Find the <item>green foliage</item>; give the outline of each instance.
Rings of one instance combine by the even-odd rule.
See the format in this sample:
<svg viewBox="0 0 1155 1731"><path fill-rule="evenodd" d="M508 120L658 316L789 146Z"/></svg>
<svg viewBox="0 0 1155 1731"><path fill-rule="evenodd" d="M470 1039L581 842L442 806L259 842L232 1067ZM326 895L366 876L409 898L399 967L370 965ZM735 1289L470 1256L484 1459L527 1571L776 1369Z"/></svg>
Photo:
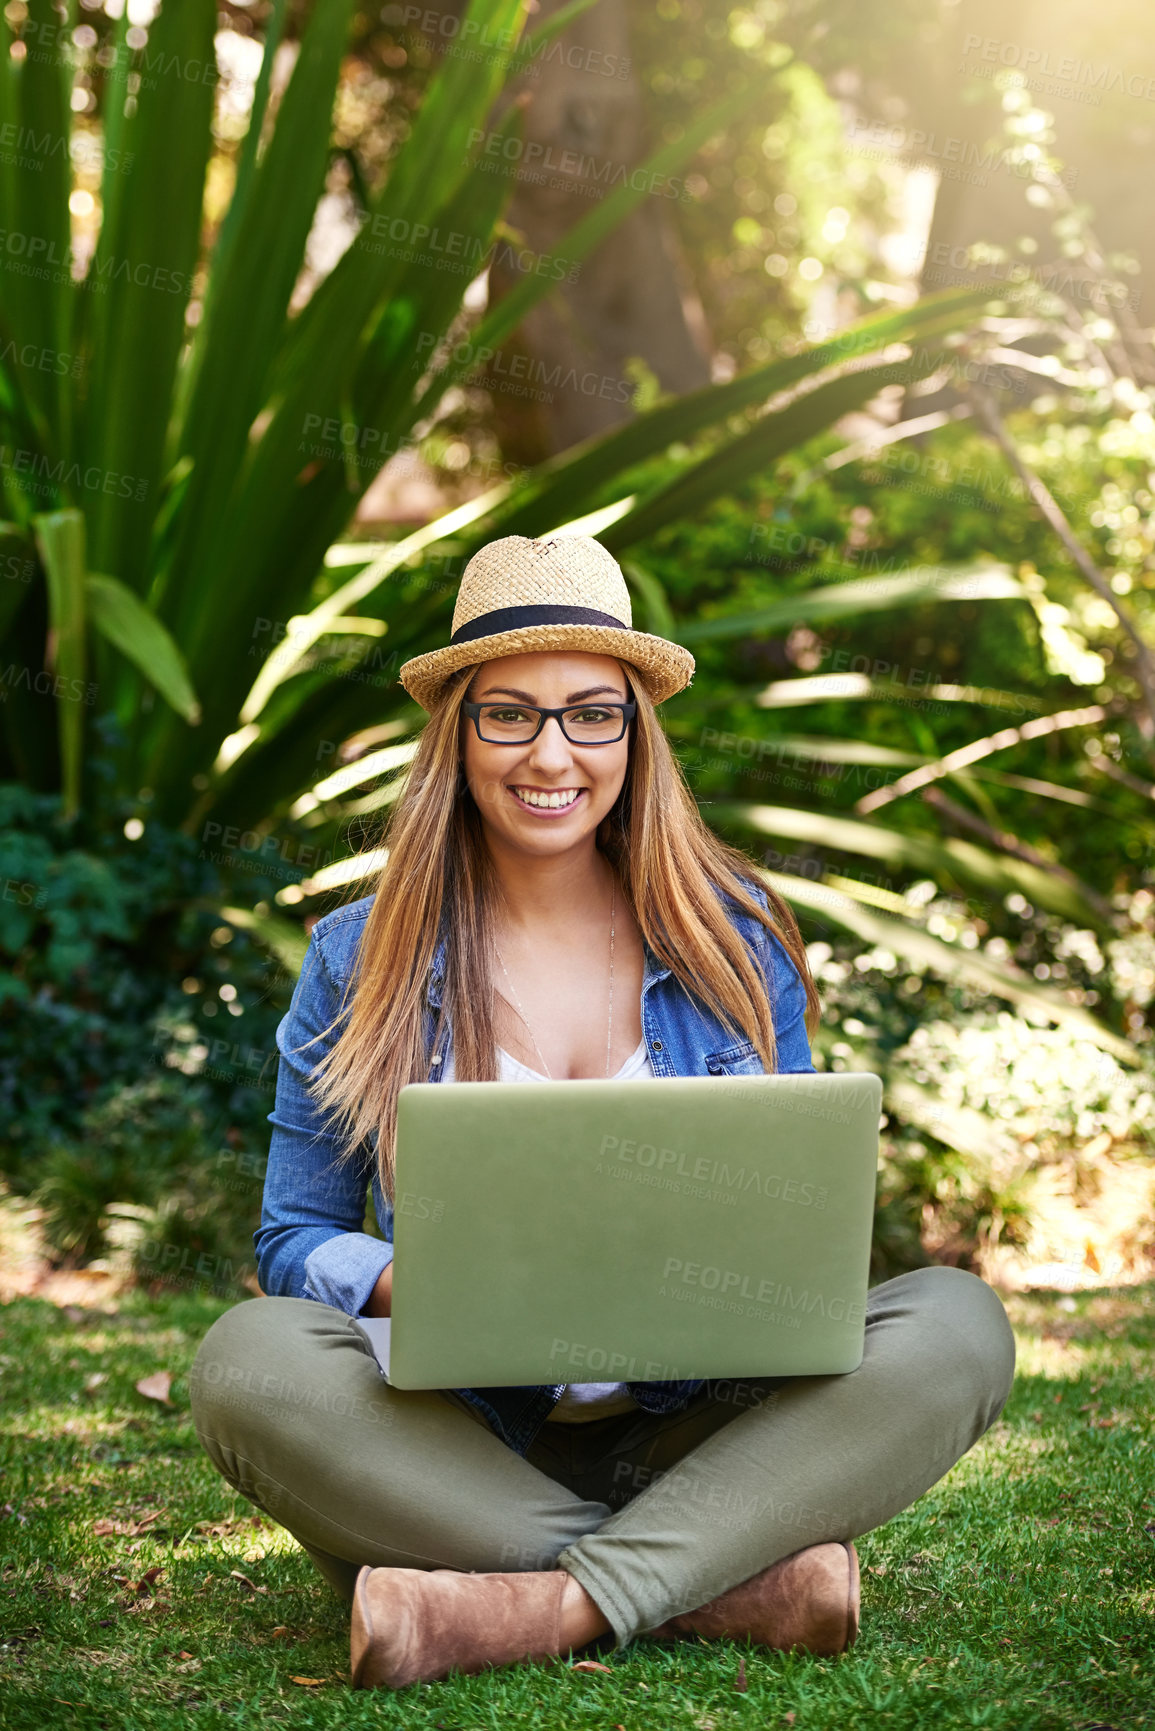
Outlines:
<svg viewBox="0 0 1155 1731"><path fill-rule="evenodd" d="M49 1242L58 1254L76 1263L105 1251L115 1203L160 1210L179 1202L178 1228L200 1235L200 1248L248 1262L276 1072L275 1028L288 1003L293 980L247 932L220 922L225 879L189 836L151 822L134 841L82 818L63 819L58 797L0 784L0 950L5 994L0 1004L0 1171L44 1206ZM245 888L272 895L279 878L248 877ZM168 1241L162 1219L143 1224L153 1242Z"/></svg>
<svg viewBox="0 0 1155 1731"><path fill-rule="evenodd" d="M482 59L449 58L432 80L410 134L361 212L356 237L303 311L290 306L330 162L331 114L353 10L348 0L312 7L272 127L262 136L265 101L285 8L274 10L249 129L238 156L233 195L217 236L202 234L206 173L213 147L213 81L191 71L213 65L214 7L206 0L168 1L146 30L121 24L102 91L105 156L99 235L87 273L74 280L69 264L69 155L9 154L4 165L19 235L31 257L50 252L56 268L40 274L5 268L1 310L0 431L16 453L1 477L14 555L36 560L46 582L6 594L10 685L29 694L5 709L7 766L44 792L60 784L68 811L101 806L106 790L84 773L92 697L124 730L116 762L116 797L137 797L145 786L166 819L187 817L191 782L203 789L252 682L255 637L305 606L323 554L383 462L411 436L418 414L413 360L456 316L467 278L444 272L416 238L442 225L466 258L485 255L507 189L475 166L475 146L500 98L524 15L523 0L473 0L469 26L507 45ZM4 15L2 117L23 137L67 141L72 63L51 4ZM571 263L642 193L628 189L570 247ZM48 625L52 705L31 696ZM523 313L554 279L548 271L530 275L518 303ZM411 249L379 243L397 230L416 239ZM510 133L518 114L507 106L496 125ZM534 39L547 41L564 20L553 20ZM6 52L23 27L22 55Z"/></svg>
<svg viewBox="0 0 1155 1731"><path fill-rule="evenodd" d="M355 234L333 267L297 307L307 242L329 170L334 99L353 12L347 2L310 9L291 75L270 124L264 108L285 9L273 10L249 128L235 155L234 187L216 233L204 224L206 172L214 149L211 86L184 73L212 60L213 7L166 0L151 25L112 41L100 119L107 148L95 252L83 277L57 271L46 291L14 270L4 272L0 428L22 455L0 474L16 554L34 559L46 580L8 598L5 738L10 770L43 792L60 785L67 811L107 809L109 795L186 829L227 819L265 834L316 780L318 739L335 747L361 729L414 717L394 686L385 704L357 668L384 634L392 667L442 634L449 607L414 553L466 557L480 535L547 531L594 508L643 462L663 454L663 470L605 534L607 546L627 548L687 509L716 498L887 384L924 376L947 336L972 321L984 292L949 293L673 405L658 404L594 450L498 487L484 505L429 527L388 571L332 588L322 563L384 461L425 433L445 391L469 370L457 344L466 276L444 271L418 235L451 234L466 260L486 257L510 183L485 171L476 146L488 125L513 138L520 111L503 98L525 9L521 0L472 0L468 23L501 50L442 58L406 136L373 184L360 187ZM18 127L67 136L67 56L28 53L6 61L5 112ZM69 178L57 152L51 184L19 155L8 165L18 208L67 235ZM761 86L751 83L696 116L678 139L661 143L647 166L667 174L750 106ZM644 194L645 173L616 189L556 244L568 268L591 253ZM465 352L500 342L556 280L550 268L527 273L514 292L477 322ZM93 706L119 727L111 786L86 772ZM25 340L46 320L75 367L31 377ZM904 358L850 366L915 333L920 345ZM317 645L336 633L356 648L318 663ZM760 414L772 393L811 382L817 387ZM27 21L30 38L51 29L47 0ZM38 665L46 632L52 658L46 694ZM531 37L537 48L564 24L560 13ZM680 461L669 450L687 436L703 442ZM262 658L288 635L290 648L262 667ZM408 581L382 582L409 561Z"/></svg>

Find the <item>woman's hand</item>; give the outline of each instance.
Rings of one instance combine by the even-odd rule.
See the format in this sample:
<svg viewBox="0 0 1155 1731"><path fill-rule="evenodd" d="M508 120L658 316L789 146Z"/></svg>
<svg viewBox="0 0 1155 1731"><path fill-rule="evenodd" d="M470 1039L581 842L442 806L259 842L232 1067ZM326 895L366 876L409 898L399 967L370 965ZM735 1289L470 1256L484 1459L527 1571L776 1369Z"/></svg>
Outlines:
<svg viewBox="0 0 1155 1731"><path fill-rule="evenodd" d="M391 1262L378 1279L371 1293L363 1313L369 1316L388 1318L391 1314L391 1306L393 1275L393 1263Z"/></svg>

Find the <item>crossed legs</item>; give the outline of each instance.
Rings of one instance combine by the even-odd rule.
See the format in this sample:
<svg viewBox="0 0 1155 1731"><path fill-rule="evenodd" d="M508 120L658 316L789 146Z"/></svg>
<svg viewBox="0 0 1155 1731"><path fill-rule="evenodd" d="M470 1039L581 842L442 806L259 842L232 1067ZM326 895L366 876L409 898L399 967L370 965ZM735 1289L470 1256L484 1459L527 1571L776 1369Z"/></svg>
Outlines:
<svg viewBox="0 0 1155 1731"><path fill-rule="evenodd" d="M580 1584L623 1647L637 1634L697 1607L803 1547L857 1537L893 1517L938 1480L995 1420L1011 1389L1014 1343L1001 1301L982 1281L954 1269L931 1268L900 1276L869 1293L864 1363L854 1373L752 1385L743 1410L716 1384L680 1415L627 1414L582 1426L546 1425L524 1460L495 1437L481 1418L453 1395L395 1390L384 1383L366 1338L353 1319L315 1301L265 1298L242 1303L220 1317L202 1343L190 1379L194 1419L202 1444L227 1482L294 1534L338 1592L350 1599L361 1566L491 1572L562 1569Z"/></svg>

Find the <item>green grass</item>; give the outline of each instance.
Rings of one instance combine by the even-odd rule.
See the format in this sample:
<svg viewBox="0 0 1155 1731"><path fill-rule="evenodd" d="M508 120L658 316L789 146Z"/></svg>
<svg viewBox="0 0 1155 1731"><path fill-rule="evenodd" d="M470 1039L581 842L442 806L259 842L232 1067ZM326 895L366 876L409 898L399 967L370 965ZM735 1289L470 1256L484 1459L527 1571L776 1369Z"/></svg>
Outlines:
<svg viewBox="0 0 1155 1731"><path fill-rule="evenodd" d="M511 1669L401 1692L349 1690L347 1613L287 1534L229 1490L201 1455L188 1415L185 1376L198 1342L223 1305L200 1296L126 1297L117 1313L67 1311L21 1299L1 1312L0 1725L15 1727L395 1726L456 1731L507 1726L594 1731L795 1726L801 1731L858 1727L1128 1728L1155 1725L1155 1286L1010 1301L1020 1345L1020 1377L1001 1422L947 1478L900 1518L861 1541L864 1622L856 1649L834 1661L787 1656L724 1644L638 1645L609 1659L613 1675L578 1673L561 1664ZM172 1411L138 1396L135 1381L164 1367L174 1372ZM140 1533L96 1534L98 1520L130 1523L161 1511Z"/></svg>

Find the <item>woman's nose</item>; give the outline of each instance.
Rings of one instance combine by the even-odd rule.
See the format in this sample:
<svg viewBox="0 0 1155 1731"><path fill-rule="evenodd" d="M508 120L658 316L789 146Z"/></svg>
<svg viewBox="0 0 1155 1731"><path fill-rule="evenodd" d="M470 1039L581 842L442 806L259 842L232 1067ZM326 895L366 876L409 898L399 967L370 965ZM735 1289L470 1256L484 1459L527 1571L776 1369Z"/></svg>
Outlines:
<svg viewBox="0 0 1155 1731"><path fill-rule="evenodd" d="M539 766L556 771L565 767L573 760L569 742L561 729L558 717L548 717L531 748L530 761Z"/></svg>

